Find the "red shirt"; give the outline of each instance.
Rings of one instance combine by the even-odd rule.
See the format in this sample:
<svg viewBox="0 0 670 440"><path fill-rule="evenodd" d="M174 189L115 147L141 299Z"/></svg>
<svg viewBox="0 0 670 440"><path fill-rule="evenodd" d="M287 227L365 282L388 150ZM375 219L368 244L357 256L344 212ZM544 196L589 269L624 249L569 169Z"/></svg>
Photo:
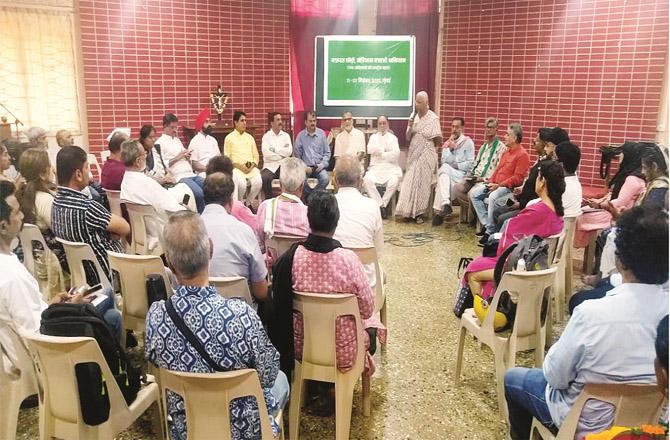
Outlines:
<svg viewBox="0 0 670 440"><path fill-rule="evenodd" d="M126 168L123 162L109 158L108 157L101 170L100 183L104 189L117 190L121 190L121 185L125 172Z"/></svg>
<svg viewBox="0 0 670 440"><path fill-rule="evenodd" d="M522 184L529 169L530 163L529 155L523 146L520 144L513 149L507 149L502 155L499 163L489 181L511 189Z"/></svg>

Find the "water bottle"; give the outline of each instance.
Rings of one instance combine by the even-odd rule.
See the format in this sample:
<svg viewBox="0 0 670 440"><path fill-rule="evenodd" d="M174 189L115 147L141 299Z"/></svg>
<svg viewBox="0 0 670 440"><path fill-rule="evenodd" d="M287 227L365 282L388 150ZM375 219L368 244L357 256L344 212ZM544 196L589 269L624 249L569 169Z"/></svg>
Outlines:
<svg viewBox="0 0 670 440"><path fill-rule="evenodd" d="M516 270L517 271L526 271L526 265L525 261L522 257L517 261Z"/></svg>

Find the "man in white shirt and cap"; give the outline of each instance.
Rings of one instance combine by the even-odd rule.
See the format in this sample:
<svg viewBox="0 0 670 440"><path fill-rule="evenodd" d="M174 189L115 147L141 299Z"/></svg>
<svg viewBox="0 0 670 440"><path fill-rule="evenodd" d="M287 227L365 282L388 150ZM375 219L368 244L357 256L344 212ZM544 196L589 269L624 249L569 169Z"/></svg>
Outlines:
<svg viewBox="0 0 670 440"><path fill-rule="evenodd" d="M395 194L402 178L402 170L398 162L400 153L398 139L389 129L388 118L384 115L380 115L377 120L377 133L372 134L368 143L367 150L370 155L370 165L363 179L363 186L366 192L380 207L382 218L387 218L389 214L387 208L390 201ZM383 196L379 194L378 186L385 187Z"/></svg>
<svg viewBox="0 0 670 440"><path fill-rule="evenodd" d="M365 154L365 136L363 132L355 128L353 124L353 117L351 111L345 111L342 115L342 130L337 136L335 140L334 155L335 158L346 155L356 156L361 164Z"/></svg>
<svg viewBox="0 0 670 440"><path fill-rule="evenodd" d="M191 165L194 171L200 176L204 178L206 167L210 159L221 154L217 140L211 135L213 131L215 124L211 119L211 115L210 108L208 107L201 111L195 121L194 128L198 131L189 144L189 149L191 152Z"/></svg>
<svg viewBox="0 0 670 440"><path fill-rule="evenodd" d="M262 188L265 199L269 199L273 197L272 186L272 179L280 179L280 172L281 162L286 158L292 155L293 149L290 136L282 130L283 126L282 115L278 112L271 112L268 118L271 128L263 135L262 140L263 168L261 172L262 182Z"/></svg>

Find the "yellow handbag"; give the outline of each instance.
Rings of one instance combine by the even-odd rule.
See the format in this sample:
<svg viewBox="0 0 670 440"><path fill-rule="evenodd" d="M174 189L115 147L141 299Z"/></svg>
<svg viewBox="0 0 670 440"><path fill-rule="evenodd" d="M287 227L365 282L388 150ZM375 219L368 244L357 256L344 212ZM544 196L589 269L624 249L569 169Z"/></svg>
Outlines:
<svg viewBox="0 0 670 440"><path fill-rule="evenodd" d="M489 302L484 300L481 296L477 295L473 295L474 309L475 313L480 324L482 324L488 313L489 312L490 304ZM494 327L495 331L500 331L506 328L508 322L507 317L502 313L496 310L494 320Z"/></svg>

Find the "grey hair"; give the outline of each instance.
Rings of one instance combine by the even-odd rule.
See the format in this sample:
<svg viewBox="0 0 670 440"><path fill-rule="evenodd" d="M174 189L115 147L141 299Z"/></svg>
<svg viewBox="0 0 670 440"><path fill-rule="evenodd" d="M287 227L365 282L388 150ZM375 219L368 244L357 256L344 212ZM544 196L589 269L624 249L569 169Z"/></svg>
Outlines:
<svg viewBox="0 0 670 440"><path fill-rule="evenodd" d="M294 157L290 157L282 160L280 171L280 182L283 191L293 192L298 190L305 180L306 166L300 159Z"/></svg>
<svg viewBox="0 0 670 440"><path fill-rule="evenodd" d="M349 155L345 155L340 157L339 157L336 163L334 171L336 180L340 187L358 187L361 179L361 165L356 157Z"/></svg>
<svg viewBox="0 0 670 440"><path fill-rule="evenodd" d="M33 142L35 141L41 136L46 134L46 130L40 127L34 126L30 128L25 132L29 142Z"/></svg>
<svg viewBox="0 0 670 440"><path fill-rule="evenodd" d="M509 129L514 133L516 140L517 143L521 143L523 135L522 127L520 123L510 123L509 125Z"/></svg>
<svg viewBox="0 0 670 440"><path fill-rule="evenodd" d="M488 117L485 121L485 126L487 126L491 123L495 124L496 128L499 125L498 120L497 118L493 117Z"/></svg>
<svg viewBox="0 0 670 440"><path fill-rule="evenodd" d="M208 268L210 257L210 241L204 223L196 213L186 210L171 214L163 232L166 258L179 277L192 278Z"/></svg>
<svg viewBox="0 0 670 440"><path fill-rule="evenodd" d="M121 159L124 164L128 167L133 166L138 157L140 156L143 149L141 145L138 140L132 139L128 139L121 144Z"/></svg>

